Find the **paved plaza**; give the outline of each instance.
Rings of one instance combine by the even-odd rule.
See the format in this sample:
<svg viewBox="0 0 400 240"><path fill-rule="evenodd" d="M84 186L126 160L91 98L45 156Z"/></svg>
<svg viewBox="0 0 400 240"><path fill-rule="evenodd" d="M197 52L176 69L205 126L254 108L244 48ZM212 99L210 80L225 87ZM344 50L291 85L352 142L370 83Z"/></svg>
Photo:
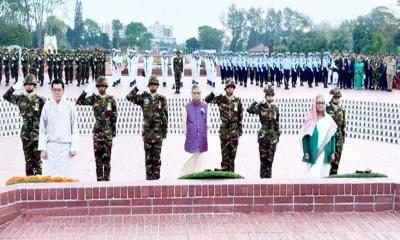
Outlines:
<svg viewBox="0 0 400 240"><path fill-rule="evenodd" d="M224 239L228 240L259 239L315 240L355 240L400 239L400 215L395 213L281 213L279 214L231 214L227 215L221 214L170 215L148 216L102 216L80 217L22 217L0 227L0 239L83 239L87 240L114 239L183 239Z"/></svg>
<svg viewBox="0 0 400 240"><path fill-rule="evenodd" d="M398 145L352 138L347 138L344 147L339 173L349 173L359 169L371 168L372 170L386 174L392 178L399 178L400 166L400 149ZM111 181L133 181L145 179L144 154L143 143L140 134L134 135L118 135L112 153L112 160ZM305 178L305 165L300 161L301 151L299 136L283 134L278 145L273 166L273 178ZM180 174L180 168L189 156L183 149L185 138L183 134L169 134L163 146L161 159L162 159L161 179L165 180L178 178ZM0 156L3 166L0 170L0 184L4 184L5 180L13 176L24 175L24 161L21 140L17 137L8 137L0 139ZM236 171L246 178L259 178L259 163L258 144L255 134L245 134L240 139L236 161ZM75 177L84 182L96 182L95 165L91 134L80 136L80 150L77 156L72 159ZM343 90L343 100L352 99L363 101L397 103L400 98L400 91L395 90L392 92ZM329 89L319 88L298 87L290 90L276 89L276 99L297 98L312 98L319 92L329 97L328 93ZM215 134L209 134L209 149L207 157L207 166L211 169L218 167L221 160L219 136ZM237 88L235 94L244 98L252 98L263 94L259 86L250 85L247 89L241 87ZM190 78L186 78L182 95L175 95L171 89L160 87L160 93L166 95L170 98L179 97L190 97ZM121 85L115 88L109 87L109 93L120 98L124 98L131 88L128 87L127 79L124 77ZM74 98L78 97L84 87L79 87L68 85L66 89L66 96ZM50 85L38 88L39 95L50 97ZM203 97L213 89L205 84L206 79L202 78L201 86L203 90ZM4 93L6 88L0 85L0 94Z"/></svg>

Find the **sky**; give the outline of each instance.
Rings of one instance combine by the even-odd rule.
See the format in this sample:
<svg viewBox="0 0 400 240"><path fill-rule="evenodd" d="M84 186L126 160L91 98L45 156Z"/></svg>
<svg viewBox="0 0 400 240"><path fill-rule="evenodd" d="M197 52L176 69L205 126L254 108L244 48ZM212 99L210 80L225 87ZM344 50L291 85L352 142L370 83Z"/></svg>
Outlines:
<svg viewBox="0 0 400 240"><path fill-rule="evenodd" d="M110 23L114 19L120 19L124 25L133 22L142 22L145 26L152 25L156 20L164 24L173 26L173 31L178 43L184 42L187 38L197 37L198 27L203 25L207 25L218 28L222 28L221 17L226 14L229 6L234 3L238 7L248 9L253 6L262 8L266 10L272 7L276 9L282 9L288 7L311 17L314 23L329 22L334 26L339 24L343 19L353 19L360 15L366 14L375 7L380 6L387 6L394 10L397 0L331 0L327 1L323 0L195 0L106 0L81 0L83 7L83 19L90 18L100 23ZM76 0L66 0L66 5L56 11L68 24L73 24L74 10Z"/></svg>

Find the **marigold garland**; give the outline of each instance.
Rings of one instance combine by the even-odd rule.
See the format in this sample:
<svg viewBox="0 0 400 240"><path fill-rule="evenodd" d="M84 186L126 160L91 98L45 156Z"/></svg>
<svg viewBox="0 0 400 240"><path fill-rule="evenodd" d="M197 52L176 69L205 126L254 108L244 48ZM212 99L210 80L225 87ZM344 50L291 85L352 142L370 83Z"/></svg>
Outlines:
<svg viewBox="0 0 400 240"><path fill-rule="evenodd" d="M65 182L78 182L78 180L73 178L69 178L58 176L45 176L38 175L34 176L20 176L12 177L6 181L6 185L9 185L23 183L32 183L51 182L60 182L58 183Z"/></svg>

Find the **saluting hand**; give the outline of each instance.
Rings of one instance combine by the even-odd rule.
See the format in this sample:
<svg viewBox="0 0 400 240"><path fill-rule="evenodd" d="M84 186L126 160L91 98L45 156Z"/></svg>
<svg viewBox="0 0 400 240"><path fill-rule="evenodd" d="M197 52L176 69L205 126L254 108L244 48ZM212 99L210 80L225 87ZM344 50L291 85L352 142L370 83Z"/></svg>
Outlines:
<svg viewBox="0 0 400 240"><path fill-rule="evenodd" d="M41 157L43 160L47 160L48 154L47 156L47 151L41 151Z"/></svg>

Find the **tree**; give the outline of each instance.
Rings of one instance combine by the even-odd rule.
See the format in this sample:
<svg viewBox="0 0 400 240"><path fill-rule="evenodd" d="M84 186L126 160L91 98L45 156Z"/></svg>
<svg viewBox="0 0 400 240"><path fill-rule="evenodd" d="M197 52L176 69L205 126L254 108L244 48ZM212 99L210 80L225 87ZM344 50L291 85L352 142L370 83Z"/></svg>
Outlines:
<svg viewBox="0 0 400 240"><path fill-rule="evenodd" d="M57 7L61 5L63 2L62 0L24 0L25 4L23 8L23 9L27 9L28 12L29 10L28 16L29 14L32 18L35 25L36 33L38 41L38 46L42 46L43 44L43 36L44 36L43 32L44 28L43 27L44 19L47 19L48 16L52 15L53 10Z"/></svg>
<svg viewBox="0 0 400 240"><path fill-rule="evenodd" d="M364 53L371 54L384 54L386 51L386 42L383 33L377 32L373 34L372 39L362 50Z"/></svg>
<svg viewBox="0 0 400 240"><path fill-rule="evenodd" d="M250 32L249 33L247 40L247 49L249 49L255 46L260 43L264 43L265 37L265 22L263 18L264 12L261 8L257 8L251 7L246 13L247 28L246 32Z"/></svg>
<svg viewBox="0 0 400 240"><path fill-rule="evenodd" d="M221 19L221 21L223 25L227 31L231 36L231 41L229 45L229 49L232 51L241 51L244 49L244 45L247 41L247 35L246 30L247 32L246 23L246 15L245 17L246 11L242 8L238 9L235 4L232 4L228 9L227 19Z"/></svg>
<svg viewBox="0 0 400 240"><path fill-rule="evenodd" d="M45 32L49 35L55 35L57 39L57 42L60 48L65 48L70 47L70 45L67 40L66 35L66 33L68 28L67 24L63 21L54 16L49 16L46 21L45 26Z"/></svg>
<svg viewBox="0 0 400 240"><path fill-rule="evenodd" d="M184 42L186 43L186 48L191 52L195 50L198 50L200 48L200 44L198 40L195 38L193 37L188 39Z"/></svg>
<svg viewBox="0 0 400 240"><path fill-rule="evenodd" d="M128 46L132 47L135 46L139 46L143 38L145 33L147 32L147 28L141 23L137 22L132 22L128 24L125 31L125 35L127 40Z"/></svg>
<svg viewBox="0 0 400 240"><path fill-rule="evenodd" d="M84 22L84 27L85 31L84 34L84 38L87 44L91 46L96 45L100 45L101 41L101 38L102 30L98 23L91 19L86 19Z"/></svg>
<svg viewBox="0 0 400 240"><path fill-rule="evenodd" d="M144 24L137 22L132 22L127 25L125 32L127 46L134 47L138 47L144 49L150 49L151 47L151 40L153 39L153 35L147 31L147 29L144 25Z"/></svg>
<svg viewBox="0 0 400 240"><path fill-rule="evenodd" d="M24 26L20 25L13 25L7 24L3 21L0 21L0 45L19 45L27 47L31 47L31 39L30 34Z"/></svg>
<svg viewBox="0 0 400 240"><path fill-rule="evenodd" d="M101 42L100 43L102 48L107 49L109 49L111 45L111 42L108 35L105 33L101 33L101 37L100 35L101 40L100 40Z"/></svg>
<svg viewBox="0 0 400 240"><path fill-rule="evenodd" d="M115 48L119 48L120 42L120 31L122 30L123 26L123 25L120 20L116 19L115 19L113 20L112 21L112 33L113 31L112 40L112 46Z"/></svg>
<svg viewBox="0 0 400 240"><path fill-rule="evenodd" d="M198 35L200 46L203 49L214 49L218 51L221 50L222 47L223 31L213 28L209 26L200 26L198 30Z"/></svg>
<svg viewBox="0 0 400 240"><path fill-rule="evenodd" d="M274 40L274 42L280 42L280 37L282 37L282 13L280 10L276 11L272 8L270 9L268 9L266 16L266 31L269 36L269 38Z"/></svg>
<svg viewBox="0 0 400 240"><path fill-rule="evenodd" d="M372 40L372 33L368 26L367 21L363 17L359 17L356 22L352 32L353 42L353 51L356 53L360 53L364 47L365 46Z"/></svg>
<svg viewBox="0 0 400 240"><path fill-rule="evenodd" d="M82 2L79 0L76 1L75 9L74 26L75 38L73 43L72 46L76 48L82 45L84 45L84 32L85 32L83 20L82 15Z"/></svg>

